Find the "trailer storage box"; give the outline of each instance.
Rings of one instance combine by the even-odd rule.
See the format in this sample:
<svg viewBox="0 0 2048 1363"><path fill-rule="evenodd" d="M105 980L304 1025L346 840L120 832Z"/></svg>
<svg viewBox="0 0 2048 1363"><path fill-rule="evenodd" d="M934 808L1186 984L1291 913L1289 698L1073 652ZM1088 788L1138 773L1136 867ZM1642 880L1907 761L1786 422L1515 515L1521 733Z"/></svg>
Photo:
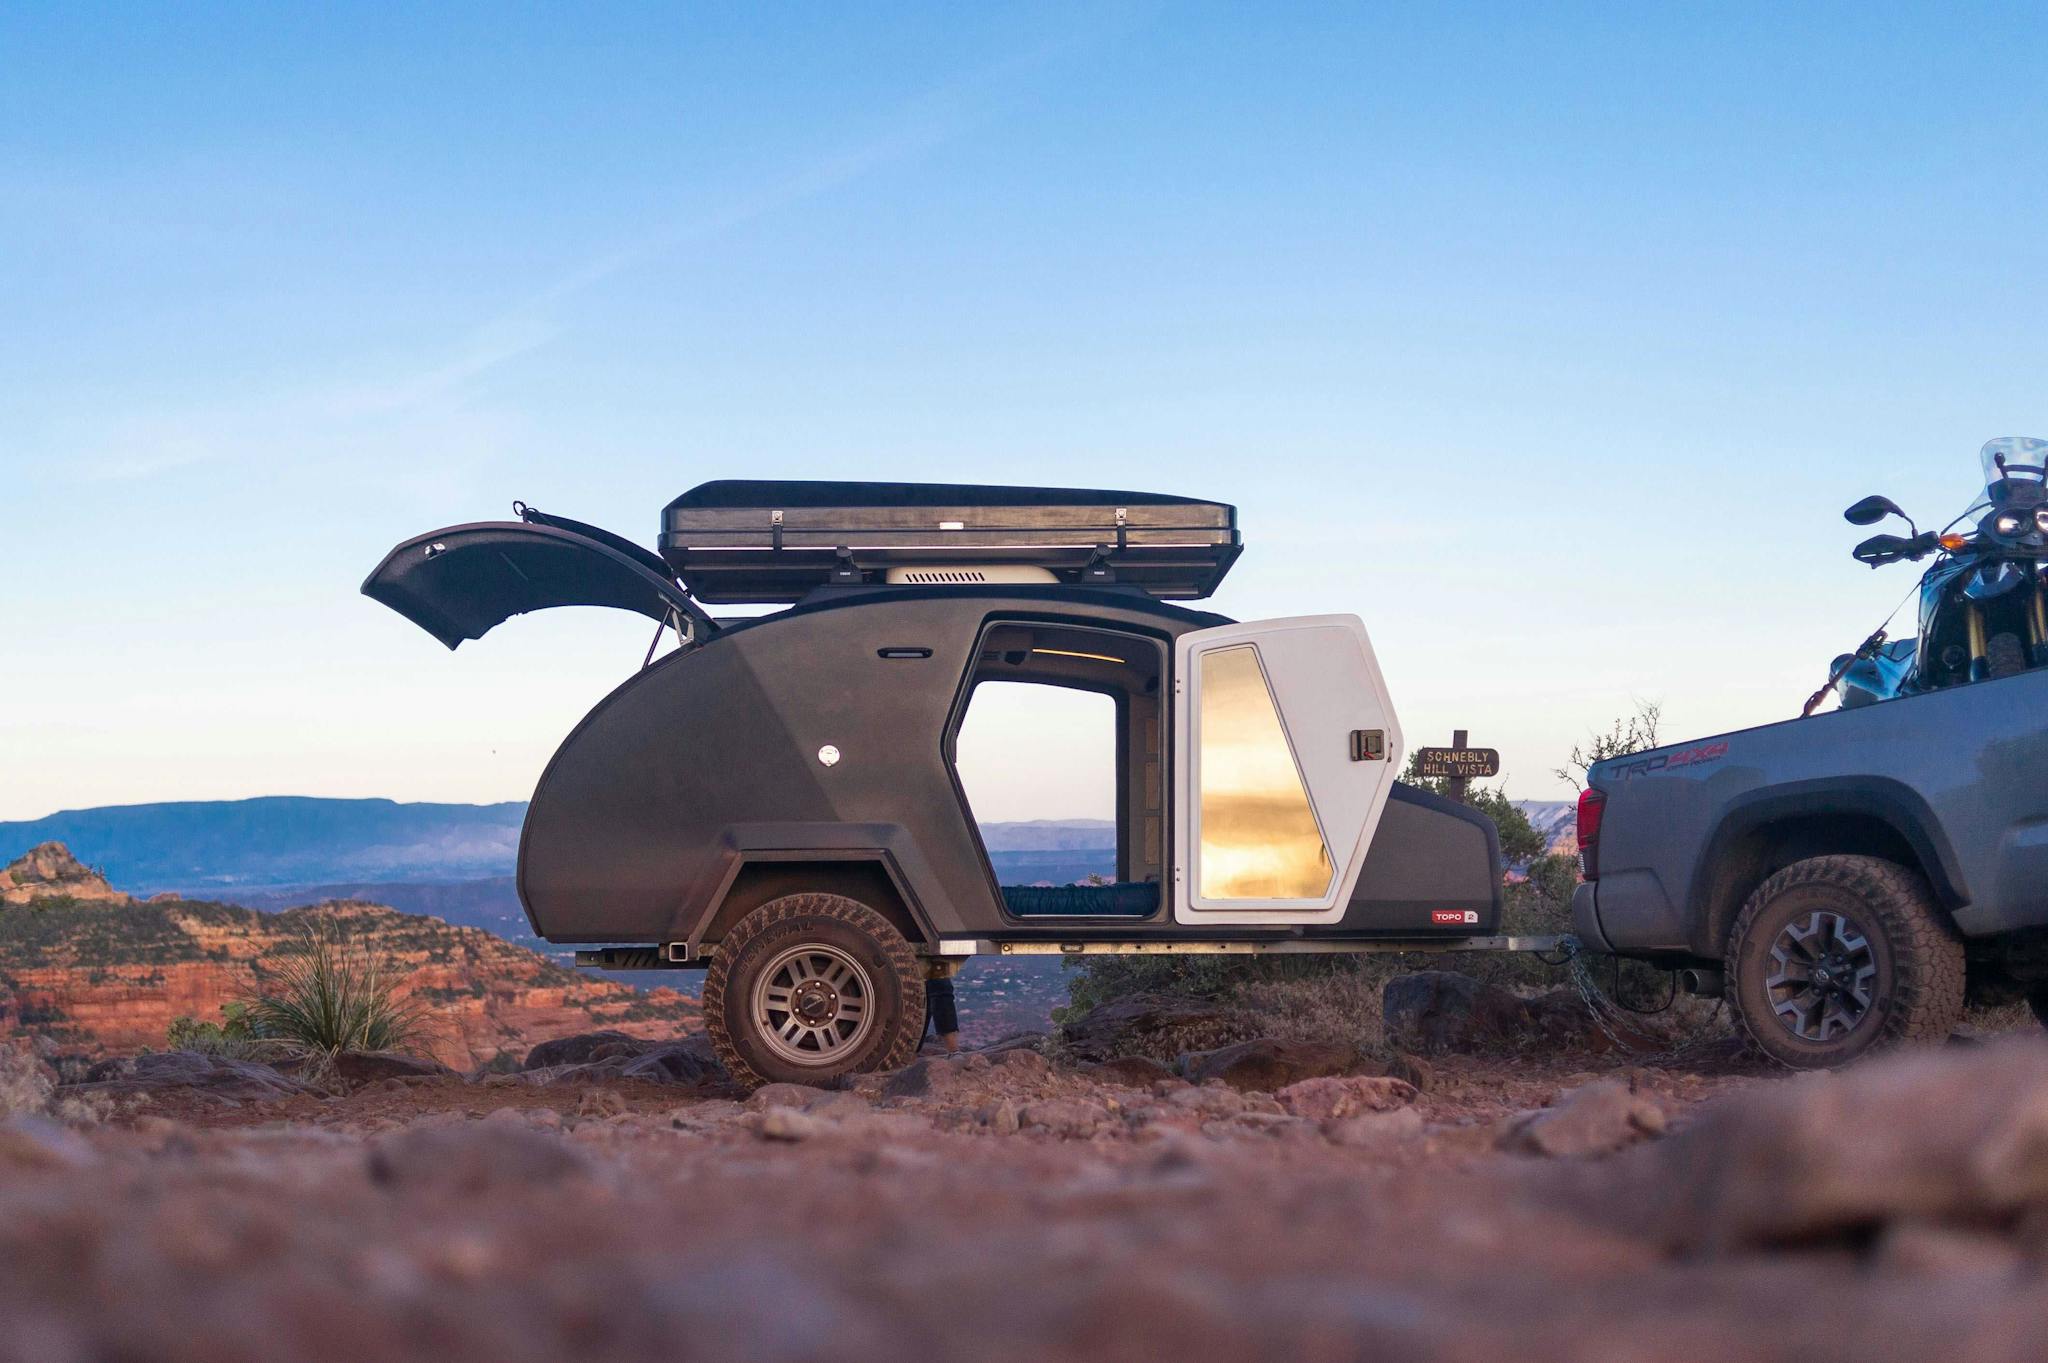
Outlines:
<svg viewBox="0 0 2048 1363"><path fill-rule="evenodd" d="M1025 581L1132 585L1162 599L1193 599L1211 595L1241 550L1233 505L1152 493L942 484L723 480L701 484L666 506L660 542L662 555L696 597L710 604L791 602L826 584L880 583L965 585Z"/></svg>

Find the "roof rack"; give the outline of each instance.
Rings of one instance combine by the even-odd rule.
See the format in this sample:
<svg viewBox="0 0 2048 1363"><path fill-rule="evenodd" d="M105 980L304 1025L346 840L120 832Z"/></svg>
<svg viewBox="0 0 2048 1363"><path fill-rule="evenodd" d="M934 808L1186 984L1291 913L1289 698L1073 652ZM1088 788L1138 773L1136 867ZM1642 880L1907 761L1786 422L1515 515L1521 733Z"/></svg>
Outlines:
<svg viewBox="0 0 2048 1363"><path fill-rule="evenodd" d="M1198 599L1212 594L1242 549L1234 505L1152 493L1008 486L812 481L718 480L695 487L665 507L660 543L662 557L698 599L715 604L794 602L820 587L835 585L972 585L1017 580L1134 587L1162 600Z"/></svg>

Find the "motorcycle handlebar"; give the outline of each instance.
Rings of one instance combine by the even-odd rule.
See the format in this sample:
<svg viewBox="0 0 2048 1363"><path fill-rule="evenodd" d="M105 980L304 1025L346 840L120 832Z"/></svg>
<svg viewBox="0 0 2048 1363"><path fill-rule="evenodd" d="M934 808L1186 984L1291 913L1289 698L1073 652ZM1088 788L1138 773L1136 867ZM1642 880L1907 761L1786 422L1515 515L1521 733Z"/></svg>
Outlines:
<svg viewBox="0 0 2048 1363"><path fill-rule="evenodd" d="M1901 561L1918 560L1940 547L1940 538L1935 532L1923 532L1910 538L1886 534L1873 536L1858 544L1851 553L1854 558L1874 568Z"/></svg>

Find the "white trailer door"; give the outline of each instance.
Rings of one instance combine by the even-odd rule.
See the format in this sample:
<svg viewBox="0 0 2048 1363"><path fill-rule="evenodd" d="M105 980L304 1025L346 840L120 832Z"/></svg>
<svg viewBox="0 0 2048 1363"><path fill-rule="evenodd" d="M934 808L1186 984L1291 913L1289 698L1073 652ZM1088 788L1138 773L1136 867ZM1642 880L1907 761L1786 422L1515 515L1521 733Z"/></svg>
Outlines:
<svg viewBox="0 0 2048 1363"><path fill-rule="evenodd" d="M1184 634L1176 642L1174 691L1175 787L1174 917L1177 922L1219 924L1318 924L1341 920L1404 753L1401 734L1363 624L1355 615L1326 615L1238 624Z"/></svg>

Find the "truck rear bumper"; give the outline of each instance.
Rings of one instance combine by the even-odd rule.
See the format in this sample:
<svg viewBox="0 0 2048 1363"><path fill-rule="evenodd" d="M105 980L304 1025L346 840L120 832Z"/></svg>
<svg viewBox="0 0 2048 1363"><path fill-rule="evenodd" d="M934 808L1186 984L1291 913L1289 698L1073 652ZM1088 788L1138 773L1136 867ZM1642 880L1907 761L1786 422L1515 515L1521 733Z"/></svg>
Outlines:
<svg viewBox="0 0 2048 1363"><path fill-rule="evenodd" d="M1597 909L1597 882L1583 882L1576 888L1572 903L1573 931L1586 946L1599 952L1611 954L1616 950L1605 936L1599 921Z"/></svg>

